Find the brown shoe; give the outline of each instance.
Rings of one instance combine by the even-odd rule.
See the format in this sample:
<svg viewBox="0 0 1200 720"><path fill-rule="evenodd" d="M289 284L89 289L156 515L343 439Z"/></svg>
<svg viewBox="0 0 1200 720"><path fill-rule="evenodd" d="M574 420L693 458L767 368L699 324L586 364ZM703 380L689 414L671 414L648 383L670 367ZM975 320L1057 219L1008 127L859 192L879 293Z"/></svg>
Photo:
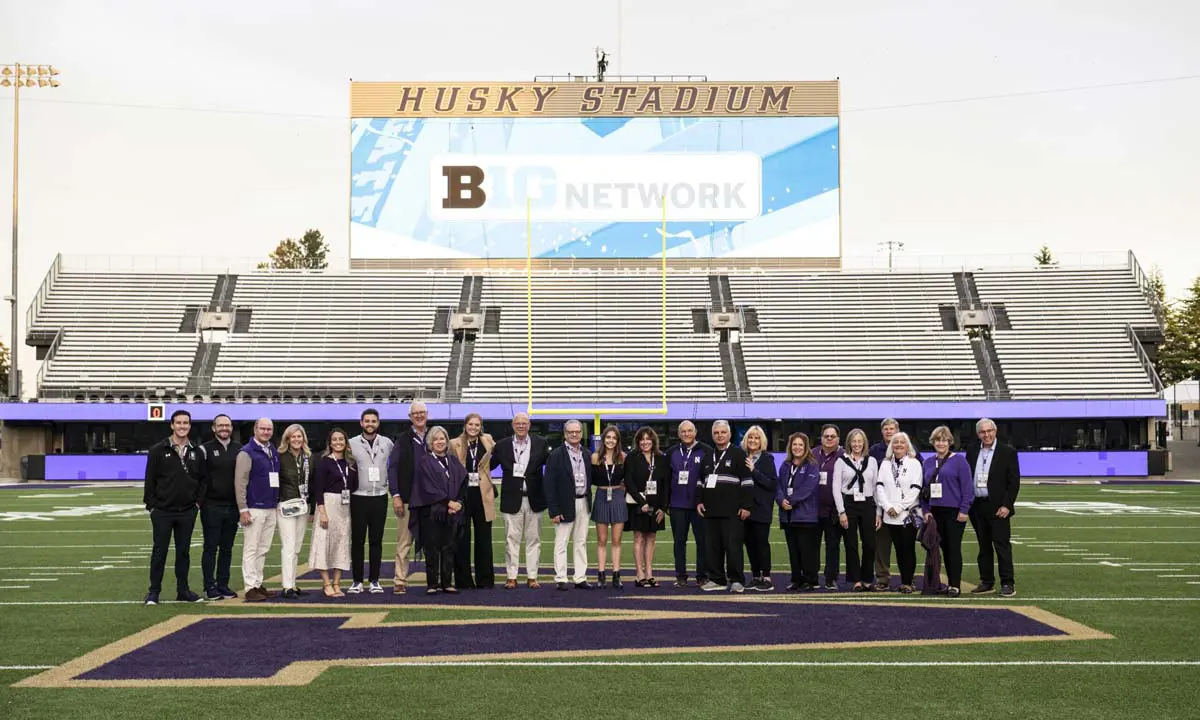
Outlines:
<svg viewBox="0 0 1200 720"><path fill-rule="evenodd" d="M269 599L277 597L279 593L268 589L264 586L259 586L257 589L264 594L265 598Z"/></svg>
<svg viewBox="0 0 1200 720"><path fill-rule="evenodd" d="M536 580L531 579L527 581L527 588L535 590L540 589L540 583Z"/></svg>
<svg viewBox="0 0 1200 720"><path fill-rule="evenodd" d="M252 588L245 592L244 598L246 602L262 602L268 599L268 596L259 588Z"/></svg>
<svg viewBox="0 0 1200 720"><path fill-rule="evenodd" d="M394 594L401 595L405 595L407 592L407 585L403 583L395 584L393 588Z"/></svg>
<svg viewBox="0 0 1200 720"><path fill-rule="evenodd" d="M517 588L517 581L514 579L508 579L505 583L505 590L513 590Z"/></svg>

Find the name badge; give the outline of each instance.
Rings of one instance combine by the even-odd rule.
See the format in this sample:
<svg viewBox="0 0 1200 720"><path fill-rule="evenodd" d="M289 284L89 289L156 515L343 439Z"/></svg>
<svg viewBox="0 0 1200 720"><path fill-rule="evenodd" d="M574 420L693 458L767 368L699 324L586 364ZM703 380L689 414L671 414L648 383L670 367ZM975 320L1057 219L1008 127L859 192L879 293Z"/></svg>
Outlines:
<svg viewBox="0 0 1200 720"><path fill-rule="evenodd" d="M690 475L688 471L680 471L678 474L678 485L687 485L690 479Z"/></svg>
<svg viewBox="0 0 1200 720"><path fill-rule="evenodd" d="M932 483L930 486L930 499L938 499L942 498L942 485L939 481L938 483Z"/></svg>
<svg viewBox="0 0 1200 720"><path fill-rule="evenodd" d="M473 472L468 474L468 487L480 487L480 476L478 472Z"/></svg>
<svg viewBox="0 0 1200 720"><path fill-rule="evenodd" d="M278 472L269 472L269 486L273 488L278 488L280 485L280 476Z"/></svg>
<svg viewBox="0 0 1200 720"><path fill-rule="evenodd" d="M865 494L860 491L854 493L853 498L855 502L865 502Z"/></svg>
<svg viewBox="0 0 1200 720"><path fill-rule="evenodd" d="M574 484L577 491L582 491L586 486L586 475L583 473L574 473Z"/></svg>
<svg viewBox="0 0 1200 720"><path fill-rule="evenodd" d="M309 490L308 483L303 483L299 485L299 490L301 495L307 497Z"/></svg>
<svg viewBox="0 0 1200 720"><path fill-rule="evenodd" d="M514 478L524 479L525 475L524 470L519 470L514 467L513 474Z"/></svg>
<svg viewBox="0 0 1200 720"><path fill-rule="evenodd" d="M607 490L606 495L606 499L608 502L612 502L613 498L613 489L610 487L605 490Z"/></svg>
<svg viewBox="0 0 1200 720"><path fill-rule="evenodd" d="M827 472L821 474L820 477L819 484L824 486L829 484L829 478L831 473Z"/></svg>
<svg viewBox="0 0 1200 720"><path fill-rule="evenodd" d="M653 495L657 494L657 480L647 480L645 494Z"/></svg>
<svg viewBox="0 0 1200 720"><path fill-rule="evenodd" d="M349 489L343 489L341 493L341 505L349 505L351 501L351 495Z"/></svg>
<svg viewBox="0 0 1200 720"><path fill-rule="evenodd" d="M987 488L987 479L986 475L981 475L976 478L975 486L978 488Z"/></svg>
<svg viewBox="0 0 1200 720"><path fill-rule="evenodd" d="M705 480L705 489L714 489L717 484L717 474L712 474L707 476Z"/></svg>
<svg viewBox="0 0 1200 720"><path fill-rule="evenodd" d="M378 467L368 467L368 479L370 483L376 484L380 483L380 471Z"/></svg>

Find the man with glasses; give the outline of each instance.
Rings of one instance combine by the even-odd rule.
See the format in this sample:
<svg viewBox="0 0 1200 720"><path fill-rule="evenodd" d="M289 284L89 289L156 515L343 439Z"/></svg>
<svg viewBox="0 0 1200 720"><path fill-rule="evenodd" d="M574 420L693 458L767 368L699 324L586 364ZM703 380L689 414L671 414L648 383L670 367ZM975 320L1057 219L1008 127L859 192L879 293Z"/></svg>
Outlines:
<svg viewBox="0 0 1200 720"><path fill-rule="evenodd" d="M995 568L993 564L993 551L998 562L1002 597L1016 596L1011 541L1010 519L1015 513L1015 501L1019 491L1020 481L1019 459L1016 450L1008 444L998 442L996 424L986 417L977 422L976 429L981 445L968 449L967 461L973 471L975 498L968 515L977 537L979 549L978 560L980 583L970 592L976 595L995 591Z"/></svg>
<svg viewBox="0 0 1200 720"><path fill-rule="evenodd" d="M219 414L212 421L213 439L200 446L205 470L200 493L200 513L203 535L202 569L206 599L211 600L231 599L239 596L229 586L233 548L239 523L239 516L234 489L234 470L236 458L243 445L231 439L233 426L229 415Z"/></svg>
<svg viewBox="0 0 1200 720"><path fill-rule="evenodd" d="M568 544L573 546L574 584L577 589L591 589L595 587L586 577L588 560L586 544L589 526L590 500L590 460L586 458L582 444L583 426L578 420L571 420L564 424L565 444L551 452L545 464L544 483L548 512L555 527L554 560L556 586L559 591L568 591Z"/></svg>
<svg viewBox="0 0 1200 720"><path fill-rule="evenodd" d="M546 444L543 438L530 433L530 420L526 413L517 413L512 422L514 435L496 442L491 459L491 469L502 468L500 509L505 518L506 538L506 590L516 590L521 547L524 542L527 585L530 589L540 589L538 578L540 558L540 522L547 505L543 485L543 468L546 458Z"/></svg>
<svg viewBox="0 0 1200 720"><path fill-rule="evenodd" d="M680 588L687 586L687 553L688 533L690 527L696 548L696 586L704 586L707 579L705 523L696 508L697 486L703 482L703 469L711 462L712 448L696 440L697 430L693 422L686 420L679 424L677 431L680 442L667 451L671 481L669 514L674 545L675 587Z"/></svg>
<svg viewBox="0 0 1200 720"><path fill-rule="evenodd" d="M818 522L825 544L824 589L837 591L840 559L840 547L844 533L833 496L838 459L844 454L840 444L840 430L836 425L826 424L821 428L819 445L813 454L819 468L818 503Z"/></svg>
<svg viewBox="0 0 1200 720"><path fill-rule="evenodd" d="M410 562L409 555L414 541L409 527L408 506L411 497L415 470L421 457L430 452L426 442L428 412L425 403L416 401L410 404L409 415L411 426L397 437L391 451L387 466L388 485L392 498L392 508L398 519L397 540L395 552L393 589L396 594L406 594ZM363 471L360 466L359 473L361 487Z"/></svg>

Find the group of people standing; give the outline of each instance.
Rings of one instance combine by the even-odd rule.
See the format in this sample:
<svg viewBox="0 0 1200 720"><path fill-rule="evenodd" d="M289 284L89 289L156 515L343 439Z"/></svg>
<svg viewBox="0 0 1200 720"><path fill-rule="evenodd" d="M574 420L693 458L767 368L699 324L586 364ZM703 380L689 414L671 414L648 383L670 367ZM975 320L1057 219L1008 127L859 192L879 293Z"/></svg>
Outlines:
<svg viewBox="0 0 1200 720"><path fill-rule="evenodd" d="M678 443L665 449L653 428L640 427L627 451L617 426L605 427L594 451L584 445L584 425L575 419L564 424L564 443L551 451L522 412L512 419L513 435L497 441L484 431L480 415L468 415L461 434L453 439L443 427L429 428L427 407L417 401L410 406L410 427L393 440L379 434L379 412L365 409L356 436L334 427L319 455L312 453L304 427L290 424L275 446L273 421L259 418L250 444L232 442L232 421L224 414L213 419L213 440L193 447L190 414L180 409L171 416L172 435L149 450L144 499L151 516L154 539L147 604L158 603L169 542L175 537L177 599L190 602L238 597L229 586L233 545L239 525L244 531L242 570L245 600L262 601L280 594L265 587L264 564L277 529L281 544L283 597L303 596L296 575L305 534L312 525L308 567L320 572L325 597L384 592L380 578L388 509L398 518L392 592L406 594L413 550L425 556L427 595L495 586L491 531L496 514L495 471L499 471L499 510L505 524L504 588L517 589L522 548L527 587L539 589L542 520L548 516L554 529L554 583L558 590L622 587L622 536L627 526L634 534L635 586L658 587L653 571L657 533L672 527L676 587L688 586L687 548L690 534L695 543L695 584L705 591L773 590L770 532L776 513L787 544L792 590L838 589L840 549L846 550L846 580L852 591L890 590L891 550L896 550L901 593L913 593L918 532L940 552L948 582L942 593L956 597L961 591L963 531L970 520L980 541L978 594L995 590L995 555L999 561L1001 595L1015 595L1009 525L1020 481L1016 451L996 441L995 423L983 418L976 428L981 444L964 455L953 453L951 430L939 426L930 439L936 451L923 459L893 418L881 423L884 442L869 447L862 429L850 430L843 448L838 427L825 424L815 448L803 432L788 437L786 458L777 468L762 427L752 426L736 446L728 422L713 422L711 446L697 440L693 422L678 425ZM197 511L203 528L203 598L188 587L189 547ZM587 542L591 523L597 528L597 582L589 580ZM825 542L823 584L818 569L821 540ZM342 591L343 573L351 573L352 584ZM751 576L748 582L743 559L749 556Z"/></svg>

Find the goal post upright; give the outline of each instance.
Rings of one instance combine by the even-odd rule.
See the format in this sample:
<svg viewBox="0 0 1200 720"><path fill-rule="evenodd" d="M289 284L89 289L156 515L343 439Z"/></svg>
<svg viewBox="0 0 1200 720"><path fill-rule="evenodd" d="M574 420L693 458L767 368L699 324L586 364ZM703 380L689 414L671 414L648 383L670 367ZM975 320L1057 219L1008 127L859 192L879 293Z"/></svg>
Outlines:
<svg viewBox="0 0 1200 720"><path fill-rule="evenodd" d="M531 417L538 416L583 417L592 416L596 430L595 434L599 434L601 416L606 413L624 416L664 416L668 414L667 390L667 251L667 209L664 195L661 199L661 276L660 280L661 308L661 402L658 407L555 407L537 408L534 402L534 380L532 337L532 213L531 198L526 198L526 226L527 254L526 259L527 321L527 414Z"/></svg>

